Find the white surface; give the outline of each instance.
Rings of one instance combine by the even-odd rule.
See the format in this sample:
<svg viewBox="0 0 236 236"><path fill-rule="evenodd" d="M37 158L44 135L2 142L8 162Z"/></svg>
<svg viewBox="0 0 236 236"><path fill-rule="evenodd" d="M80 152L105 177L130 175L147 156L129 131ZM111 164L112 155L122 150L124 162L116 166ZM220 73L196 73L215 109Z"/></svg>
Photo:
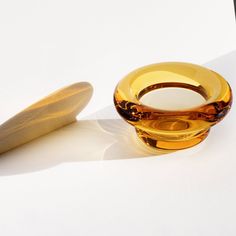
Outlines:
<svg viewBox="0 0 236 236"><path fill-rule="evenodd" d="M207 140L194 148L166 155L151 156L133 141L130 135L134 134L129 126L117 118L111 105L114 86L120 78L131 70L149 63L175 60L202 63L235 49L236 35L232 1L201 0L159 1L1 1L0 6L0 40L1 86L0 90L1 122L29 104L61 86L84 80L92 82L95 89L93 100L81 115L84 120L4 155L0 160L0 235L9 236L17 235L34 236L94 235L98 236L113 235L165 235L169 236L222 235L232 236L236 234L236 207L235 203L236 193L235 180L236 155L234 146L236 137L235 116L235 106L222 123L212 129ZM212 62L208 66L223 74L231 84L234 92L236 87L235 81L236 73L236 53L232 53Z"/></svg>
<svg viewBox="0 0 236 236"><path fill-rule="evenodd" d="M180 110L192 108L203 105L206 101L202 95L192 90L186 89L185 88L167 87L168 88L163 88L151 91L152 92L147 93L143 96L141 97L140 101L144 104L155 108L167 110Z"/></svg>

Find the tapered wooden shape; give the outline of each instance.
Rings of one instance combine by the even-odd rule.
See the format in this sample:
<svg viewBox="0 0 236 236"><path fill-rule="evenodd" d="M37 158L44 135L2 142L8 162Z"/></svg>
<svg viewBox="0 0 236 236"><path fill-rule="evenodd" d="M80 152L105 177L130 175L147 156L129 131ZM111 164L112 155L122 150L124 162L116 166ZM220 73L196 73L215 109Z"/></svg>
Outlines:
<svg viewBox="0 0 236 236"><path fill-rule="evenodd" d="M26 143L32 140L48 133L71 123L75 121L78 113L86 106L92 95L93 90L91 85L86 82L80 82L82 83L77 83L57 91L29 107L16 115L4 123L0 127L0 154L7 151Z"/></svg>

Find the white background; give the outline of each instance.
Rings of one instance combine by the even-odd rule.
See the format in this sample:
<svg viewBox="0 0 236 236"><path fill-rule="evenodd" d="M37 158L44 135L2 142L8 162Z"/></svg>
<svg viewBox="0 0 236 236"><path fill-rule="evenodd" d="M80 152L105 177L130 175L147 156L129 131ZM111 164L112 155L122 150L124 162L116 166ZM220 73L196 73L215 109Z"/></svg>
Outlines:
<svg viewBox="0 0 236 236"><path fill-rule="evenodd" d="M208 235L223 235L232 236L236 234L236 182L235 123L236 112L234 108L224 122L212 130L207 140L193 148L167 155L150 156L133 142L133 130L120 120L110 120L117 117L112 108L112 96L115 85L125 74L138 67L155 62L168 61L184 61L202 64L234 50L236 46L236 35L233 0L175 0L110 1L106 0L94 1L25 1L0 1L0 123L40 98L65 85L80 81L90 81L95 89L93 99L81 114L82 121L54 133L16 150L1 156L0 163L0 235L9 236L18 235L31 236L94 235L98 236L123 235L147 236L158 235ZM207 65L223 74L230 81L234 90L236 73L234 64L236 57L235 52Z"/></svg>

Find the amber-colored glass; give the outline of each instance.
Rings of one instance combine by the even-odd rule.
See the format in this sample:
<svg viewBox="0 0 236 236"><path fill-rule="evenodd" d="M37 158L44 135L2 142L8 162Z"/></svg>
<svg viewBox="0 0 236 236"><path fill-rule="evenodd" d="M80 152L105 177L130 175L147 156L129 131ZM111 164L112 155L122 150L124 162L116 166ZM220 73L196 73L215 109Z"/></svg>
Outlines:
<svg viewBox="0 0 236 236"><path fill-rule="evenodd" d="M211 127L223 119L230 109L232 101L232 94L230 86L222 76L213 71L201 66L187 63L171 62L149 65L138 69L132 72L119 82L114 93L114 100L115 106L119 114L130 124L134 126L139 137L149 146L162 149L175 150L187 148L195 145L205 139ZM206 102L200 106L183 110L167 110L154 108L146 105L140 102L140 98L147 93L153 90L167 87L174 87L190 89L198 93L204 97Z"/></svg>

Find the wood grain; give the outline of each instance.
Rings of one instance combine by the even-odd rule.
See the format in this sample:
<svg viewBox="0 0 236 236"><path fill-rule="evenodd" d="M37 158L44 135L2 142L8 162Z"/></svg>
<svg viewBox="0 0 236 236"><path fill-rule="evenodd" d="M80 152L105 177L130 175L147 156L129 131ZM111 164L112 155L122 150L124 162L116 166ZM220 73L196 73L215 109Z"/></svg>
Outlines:
<svg viewBox="0 0 236 236"><path fill-rule="evenodd" d="M89 83L85 82L81 82L69 86L57 91L36 103L27 108L10 119L4 123L0 127L0 154L10 150L14 148L24 144L41 136L49 133L64 126L76 121L76 117L79 112L86 106L90 99L92 95L93 91L92 87Z"/></svg>

